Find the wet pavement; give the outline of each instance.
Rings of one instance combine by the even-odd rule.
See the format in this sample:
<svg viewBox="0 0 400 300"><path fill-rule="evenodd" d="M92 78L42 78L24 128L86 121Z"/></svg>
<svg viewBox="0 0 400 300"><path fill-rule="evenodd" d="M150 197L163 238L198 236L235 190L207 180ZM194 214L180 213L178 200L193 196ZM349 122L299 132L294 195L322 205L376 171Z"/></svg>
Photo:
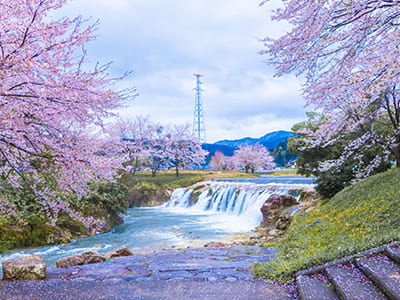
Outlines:
<svg viewBox="0 0 400 300"><path fill-rule="evenodd" d="M198 299L250 299L254 300L263 299L273 300L292 299L287 293L286 289L282 287L258 281L223 282L191 281L150 281L146 282L118 281L92 282L76 280L70 281L53 280L26 284L20 282L3 284L0 288L0 299L21 299L40 300L49 299L53 300L84 299L169 299L179 300Z"/></svg>
<svg viewBox="0 0 400 300"><path fill-rule="evenodd" d="M291 292L290 287L253 279L251 269L253 264L271 259L274 255L274 249L265 249L255 246L235 246L211 248L207 247L176 250L166 250L161 252L117 258L101 263L87 265L68 268L48 268L46 281L0 282L0 299L292 299L296 297Z"/></svg>
<svg viewBox="0 0 400 300"><path fill-rule="evenodd" d="M170 250L144 255L136 255L132 256L115 258L109 261L102 263L74 267L66 269L62 268L49 268L47 276L50 279L64 279L68 280L82 278L86 280L96 280L101 281L119 278L126 280L140 282L154 280L161 280L176 281L188 279L198 281L223 281L234 282L240 280L251 280L252 276L250 266L258 262L264 262L270 259L274 256L274 249L262 249L256 246L235 246L237 247L201 248L197 248L177 250Z"/></svg>

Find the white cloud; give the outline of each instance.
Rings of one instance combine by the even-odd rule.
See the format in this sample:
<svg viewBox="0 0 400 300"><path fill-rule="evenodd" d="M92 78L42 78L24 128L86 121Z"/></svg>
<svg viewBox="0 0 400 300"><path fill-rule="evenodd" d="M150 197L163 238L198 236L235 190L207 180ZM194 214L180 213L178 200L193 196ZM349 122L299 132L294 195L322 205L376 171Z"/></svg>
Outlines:
<svg viewBox="0 0 400 300"><path fill-rule="evenodd" d="M271 67L263 63L264 57L256 53L264 47L258 39L267 34L277 37L287 25L278 25L270 22L267 8L279 6L280 1L274 0L267 7L258 7L260 0L232 0L228 2L224 0L206 0L198 1L176 0L73 0L60 12L69 16L81 15L101 20L98 39L87 48L92 62L100 61L104 63L114 61L112 69L116 75L132 69L135 74L124 84L136 87L140 95L126 108L119 113L126 118L139 114L150 115L153 120L159 122L181 122L191 123L193 117L195 80L193 73L203 74L203 98L208 140L212 142L220 139L250 136L261 136L270 131L282 129L290 129L293 124L304 119L303 101L300 96L298 80L291 76L273 79Z"/></svg>

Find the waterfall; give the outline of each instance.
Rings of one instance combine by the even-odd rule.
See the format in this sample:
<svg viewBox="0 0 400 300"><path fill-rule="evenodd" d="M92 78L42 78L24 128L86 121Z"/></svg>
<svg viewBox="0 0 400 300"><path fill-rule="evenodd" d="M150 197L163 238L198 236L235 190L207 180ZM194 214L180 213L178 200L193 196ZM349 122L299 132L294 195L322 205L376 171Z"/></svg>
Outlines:
<svg viewBox="0 0 400 300"><path fill-rule="evenodd" d="M246 223L248 228L252 229L259 225L262 219L262 214L260 209L266 200L273 194L287 194L289 189L293 189L314 186L310 184L278 184L274 183L264 184L259 184L248 182L208 181L200 184L202 190L197 200L195 195L196 187L192 188L179 188L174 191L169 201L163 205L164 208L176 210L177 209L185 210L189 213L196 213L203 212L209 214L218 214L221 216L236 216L240 222Z"/></svg>
<svg viewBox="0 0 400 300"><path fill-rule="evenodd" d="M171 196L170 199L167 203L167 207L171 206L174 207L188 207L190 206L189 201L190 201L193 190L191 189L179 188L175 190L174 191Z"/></svg>

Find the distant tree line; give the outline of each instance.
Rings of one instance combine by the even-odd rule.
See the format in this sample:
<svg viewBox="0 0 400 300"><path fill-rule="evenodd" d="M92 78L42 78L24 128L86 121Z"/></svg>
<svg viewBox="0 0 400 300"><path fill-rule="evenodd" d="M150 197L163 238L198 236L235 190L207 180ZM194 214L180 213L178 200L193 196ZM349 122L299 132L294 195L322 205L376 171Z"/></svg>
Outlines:
<svg viewBox="0 0 400 300"><path fill-rule="evenodd" d="M288 139L283 139L285 140L280 141L278 145L274 148L267 149L269 153L274 159L276 167L290 167L294 165L297 155L290 152L287 148ZM209 152L206 159L208 164L210 163L212 157L218 152L222 153L224 156L229 157L233 156L238 147L234 148L229 146L216 144L202 144L202 148Z"/></svg>
<svg viewBox="0 0 400 300"><path fill-rule="evenodd" d="M252 174L258 169L271 169L275 167L274 159L267 150L266 148L261 145L257 144L253 145L245 145L247 144L239 146L239 149L235 150L233 156L225 156L222 152L218 151L215 154L211 159L210 166L214 167L217 169L224 170L243 169L247 174L250 170Z"/></svg>

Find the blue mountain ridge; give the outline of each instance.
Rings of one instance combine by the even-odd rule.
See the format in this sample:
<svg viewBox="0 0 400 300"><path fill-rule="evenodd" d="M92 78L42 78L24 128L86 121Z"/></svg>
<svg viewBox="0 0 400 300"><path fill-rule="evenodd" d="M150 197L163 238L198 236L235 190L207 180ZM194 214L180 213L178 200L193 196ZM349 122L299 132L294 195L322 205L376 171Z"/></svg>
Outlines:
<svg viewBox="0 0 400 300"><path fill-rule="evenodd" d="M290 131L274 131L263 136L259 138L255 138L247 137L241 139L231 140L222 140L212 144L206 144L208 143L202 145L203 149L207 150L212 157L216 151L221 151L227 156L231 156L236 149L241 145L247 144L249 145L260 144L269 150L273 150L278 146L280 142L285 141L290 137L295 135Z"/></svg>

